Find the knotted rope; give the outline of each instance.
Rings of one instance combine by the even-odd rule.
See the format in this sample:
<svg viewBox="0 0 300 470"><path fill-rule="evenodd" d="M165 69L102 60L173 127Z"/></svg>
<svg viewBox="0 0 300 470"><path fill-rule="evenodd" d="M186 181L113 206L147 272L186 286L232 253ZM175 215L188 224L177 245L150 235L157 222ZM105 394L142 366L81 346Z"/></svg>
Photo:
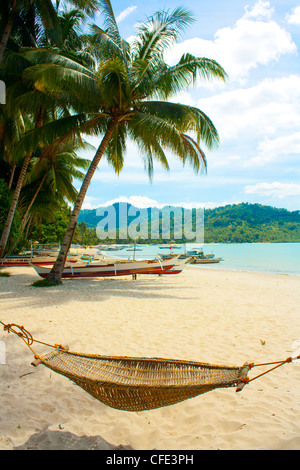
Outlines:
<svg viewBox="0 0 300 470"><path fill-rule="evenodd" d="M32 346L33 342L39 343L52 348L59 349L65 349L62 345L56 344L54 345L40 341L37 340L33 338L32 334L22 326L13 323L9 324L5 324L0 319L0 322L3 326L3 330L8 332L9 333L13 333L20 337L25 343L33 353L35 359L41 359L39 355L37 355L31 346Z"/></svg>

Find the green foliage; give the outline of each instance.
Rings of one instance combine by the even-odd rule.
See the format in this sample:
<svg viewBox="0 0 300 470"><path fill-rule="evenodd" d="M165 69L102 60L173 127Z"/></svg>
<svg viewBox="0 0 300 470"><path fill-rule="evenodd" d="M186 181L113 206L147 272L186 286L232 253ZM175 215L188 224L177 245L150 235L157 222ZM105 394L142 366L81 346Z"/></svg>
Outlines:
<svg viewBox="0 0 300 470"><path fill-rule="evenodd" d="M256 204L241 203L243 204L231 205L205 210L204 215L204 239L205 243L246 243L269 242L300 242L300 211L295 211L291 212L285 209L278 209L273 207ZM100 220L96 210L81 210L78 220L91 230L96 227ZM128 242L147 243L163 243L163 237L157 240L150 239L128 240ZM171 218L170 223L170 232L172 236L173 229L177 220ZM189 240L180 239L176 237L176 242L188 242ZM193 211L184 210L185 215ZM115 240L123 243L127 240ZM120 221L120 228L125 223Z"/></svg>
<svg viewBox="0 0 300 470"><path fill-rule="evenodd" d="M64 202L61 207L53 211L51 215L51 220L41 219L39 223L36 224L28 236L32 242L37 241L42 244L55 243L61 243L65 232L68 226L71 213L71 209ZM87 227L86 222L82 222L77 225L73 239L73 243L83 245L95 245L99 243L99 240L96 234L96 228Z"/></svg>
<svg viewBox="0 0 300 470"><path fill-rule="evenodd" d="M36 224L28 236L32 241L38 241L43 244L50 243L57 243L61 242L66 229L68 225L71 212L70 208L68 207L66 203L63 203L59 209L53 210L51 220L47 221L42 219L39 223Z"/></svg>
<svg viewBox="0 0 300 470"><path fill-rule="evenodd" d="M57 286L57 282L50 281L45 278L46 279L38 280L30 284L34 287L50 287Z"/></svg>
<svg viewBox="0 0 300 470"><path fill-rule="evenodd" d="M11 201L11 196L13 195L9 192L7 184L4 180L0 178L0 234L2 233L6 220L10 205ZM13 247L18 237L20 222L21 218L19 210L16 210L12 224L9 241L7 245L7 251L9 252Z"/></svg>
<svg viewBox="0 0 300 470"><path fill-rule="evenodd" d="M211 209L205 211L205 242L208 243L244 243L267 242L300 242L300 215L299 211L295 211L291 212L285 209L280 209L272 207L255 204L241 203L243 204L232 205Z"/></svg>
<svg viewBox="0 0 300 470"><path fill-rule="evenodd" d="M87 245L97 245L99 242L99 238L97 237L96 230L95 228L89 228L85 222L81 222L77 225L73 239L74 244Z"/></svg>

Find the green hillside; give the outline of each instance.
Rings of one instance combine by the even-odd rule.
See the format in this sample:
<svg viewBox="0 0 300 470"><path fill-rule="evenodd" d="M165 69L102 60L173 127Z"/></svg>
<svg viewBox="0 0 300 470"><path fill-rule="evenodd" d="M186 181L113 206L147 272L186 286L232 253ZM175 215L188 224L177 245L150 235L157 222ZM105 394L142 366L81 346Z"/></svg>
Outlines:
<svg viewBox="0 0 300 470"><path fill-rule="evenodd" d="M300 211L295 211L291 212L287 210L256 204L240 203L242 204L229 205L212 209L206 209L204 213L204 239L205 243L239 243L272 242L300 242ZM97 215L97 209L93 210L82 210L78 219L78 223L84 222L89 229L94 229L102 218ZM141 223L148 224L147 215L147 210L141 211L143 219ZM137 208L127 205L127 211L130 207L131 212L140 215ZM137 240L140 242L162 242L163 236L159 239L155 240ZM120 223L117 229L122 227L126 221L126 217L122 219L117 217ZM183 213L188 214L192 217L194 211L189 211L185 208ZM174 232L170 231L177 242L186 241L190 240L179 239L174 237ZM113 206L117 212L122 205L117 204ZM175 225L176 219L171 219L171 228ZM159 209L148 208L148 215L150 210L159 212ZM177 207L175 217L179 217ZM128 217L128 225L133 218ZM120 213L124 214L124 205ZM118 241L118 235L115 240Z"/></svg>

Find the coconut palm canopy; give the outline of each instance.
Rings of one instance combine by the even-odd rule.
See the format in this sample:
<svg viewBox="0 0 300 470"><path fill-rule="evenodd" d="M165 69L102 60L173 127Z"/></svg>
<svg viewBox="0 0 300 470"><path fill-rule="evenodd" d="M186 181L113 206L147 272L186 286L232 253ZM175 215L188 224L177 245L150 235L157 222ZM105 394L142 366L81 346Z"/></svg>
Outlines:
<svg viewBox="0 0 300 470"><path fill-rule="evenodd" d="M207 115L199 108L171 102L172 97L193 84L199 79L226 78L225 70L214 60L196 57L188 53L184 54L176 65L170 66L165 62L165 54L194 20L190 12L181 6L172 12L160 11L138 26L136 36L130 44L121 38L110 0L100 0L103 16L103 28L94 25L91 29L91 34L83 36L95 61L88 62L56 47L30 48L22 52L22 58L32 64L23 71L22 79L27 85L46 97L67 105L70 114L27 132L16 147L16 154L26 155L33 146L41 145L46 146L79 133L99 136L99 145L79 192L59 256L49 276L49 280L59 281L80 210L90 182L101 159L104 155L118 173L122 170L126 151L126 142L130 139L136 143L151 177L154 159L158 160L165 169L169 168L166 152L171 151L183 162L192 166L196 172L206 169L206 159L203 146L211 149L219 143L217 130ZM36 100L35 105L37 109L41 103Z"/></svg>

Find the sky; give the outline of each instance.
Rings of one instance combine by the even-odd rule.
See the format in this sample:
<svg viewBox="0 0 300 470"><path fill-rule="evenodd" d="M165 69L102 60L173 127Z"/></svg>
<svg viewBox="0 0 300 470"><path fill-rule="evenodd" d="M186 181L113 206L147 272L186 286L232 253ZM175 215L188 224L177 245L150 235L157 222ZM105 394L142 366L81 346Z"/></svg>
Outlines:
<svg viewBox="0 0 300 470"><path fill-rule="evenodd" d="M191 208L211 208L244 202L255 203L293 210L300 210L300 0L171 0L146 2L142 0L111 0L122 38L130 40L138 23L162 8L171 11L182 5L191 11L196 20L175 45L168 51L166 62L171 65L177 62L183 53L188 52L199 57L206 57L216 60L226 71L228 78L225 83L199 81L195 86L172 98L172 101L197 106L210 117L217 129L220 137L220 145L214 151L203 147L207 160L207 174L197 174L189 167L184 165L173 155L167 154L170 166L170 171L164 170L159 164L155 164L151 183L141 157L133 142L128 142L124 168L118 177L105 160L101 161L87 193L83 208L91 209L118 201L130 202L138 207L176 205ZM88 139L95 147L99 145L100 137ZM100 25L102 20L96 16L94 22ZM84 156L93 157L93 151Z"/></svg>

